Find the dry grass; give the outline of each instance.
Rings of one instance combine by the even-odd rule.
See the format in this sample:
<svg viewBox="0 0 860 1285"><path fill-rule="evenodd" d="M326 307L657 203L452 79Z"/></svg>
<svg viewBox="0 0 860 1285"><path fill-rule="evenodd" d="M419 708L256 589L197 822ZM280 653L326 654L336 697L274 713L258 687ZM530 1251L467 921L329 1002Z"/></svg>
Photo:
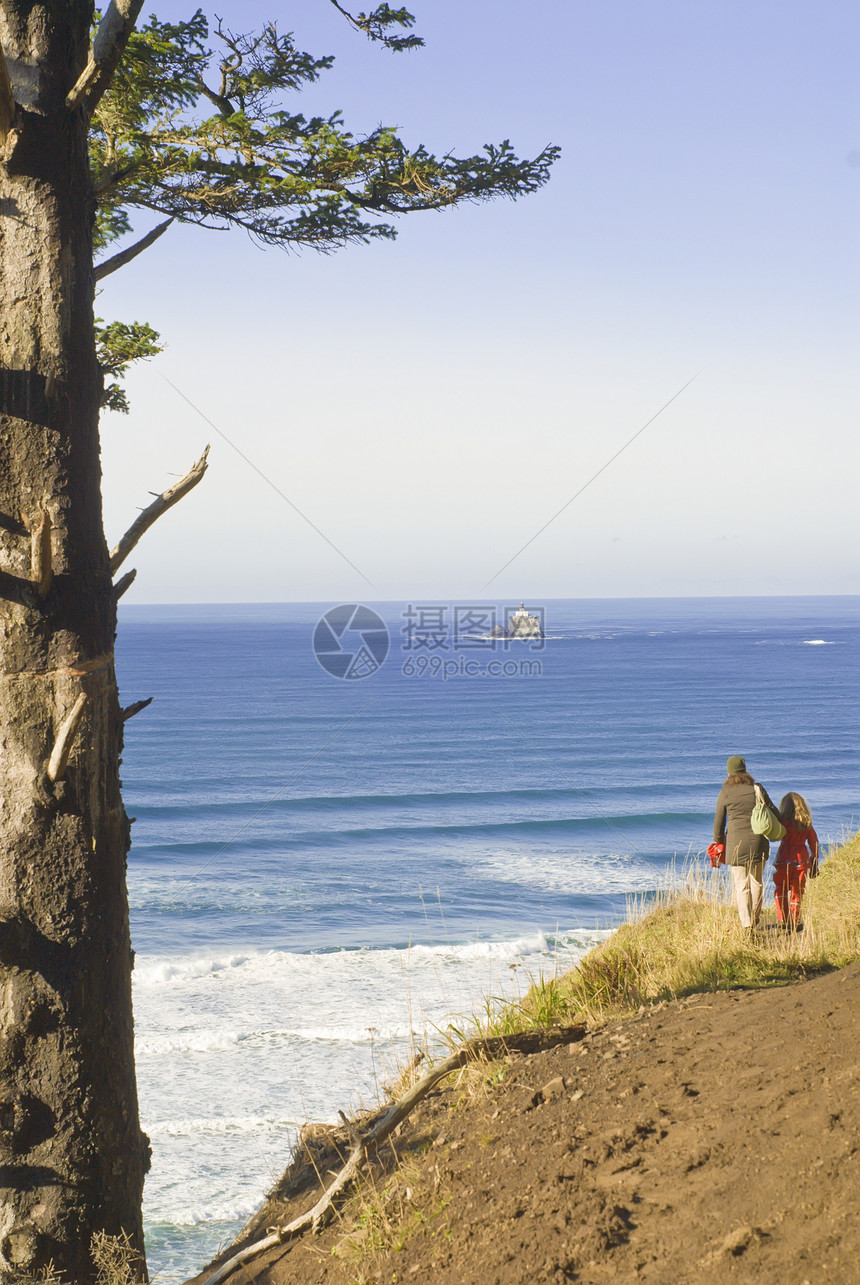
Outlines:
<svg viewBox="0 0 860 1285"><path fill-rule="evenodd" d="M802 908L803 932L791 932L778 926L773 905L765 907L759 931L752 935L743 930L733 907L728 872L695 860L670 871L658 894L630 901L627 922L563 976L538 977L521 1001L510 1003L488 997L482 1010L449 1025L443 1035L452 1048L479 1037L502 1037L559 1025L600 1022L640 1007L695 993L742 987L782 985L843 966L860 958L860 832L826 852L818 879L808 882ZM403 1092L420 1072L415 1063L401 1069L398 1091ZM426 1049L427 1065L434 1061L433 1051ZM486 1078L495 1068L483 1067L480 1074Z"/></svg>
<svg viewBox="0 0 860 1285"><path fill-rule="evenodd" d="M102 1232L95 1232L90 1243L91 1258L96 1269L96 1285L137 1285L145 1279L145 1267L143 1258L133 1245L130 1239L124 1232L117 1236L111 1236ZM16 1275L17 1285L68 1285L66 1278L59 1274L53 1264L49 1264L36 1275Z"/></svg>
<svg viewBox="0 0 860 1285"><path fill-rule="evenodd" d="M809 935L830 967L841 967L860 958L860 832L838 847L832 849L822 864L819 878L810 883L803 904L803 915L805 922L805 936Z"/></svg>
<svg viewBox="0 0 860 1285"><path fill-rule="evenodd" d="M426 1171L416 1160L398 1161L394 1173L375 1183L369 1182L358 1188L341 1213L345 1233L331 1251L332 1256L368 1267L388 1254L400 1252L415 1234L425 1229L436 1226L450 1203L450 1190L436 1178L431 1185ZM351 1280L351 1285L361 1285L366 1278L360 1273Z"/></svg>
<svg viewBox="0 0 860 1285"><path fill-rule="evenodd" d="M98 1232L93 1235L91 1242L91 1255L97 1271L97 1285L135 1285L145 1279L145 1269L142 1257L134 1247L129 1237L124 1232L117 1236L111 1236L102 1232Z"/></svg>
<svg viewBox="0 0 860 1285"><path fill-rule="evenodd" d="M628 921L565 976L536 983L521 1003L486 1015L479 1025L499 1035L536 1026L584 1020L593 1022L646 1005L694 993L741 987L757 987L784 984L860 960L860 834L828 852L818 879L809 882L802 907L804 931L794 933L778 927L772 907L765 910L759 932L751 936L744 931L731 904L727 873L692 863L678 874L673 871L656 897L631 904Z"/></svg>

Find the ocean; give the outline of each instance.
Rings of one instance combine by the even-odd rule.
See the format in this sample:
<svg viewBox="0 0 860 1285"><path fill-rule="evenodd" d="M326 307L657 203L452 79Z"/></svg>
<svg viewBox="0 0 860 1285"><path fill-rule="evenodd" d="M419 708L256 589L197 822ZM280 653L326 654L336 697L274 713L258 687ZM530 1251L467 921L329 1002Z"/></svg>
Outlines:
<svg viewBox="0 0 860 1285"><path fill-rule="evenodd" d="M542 616L545 638L504 642L487 637L514 604L368 603L365 611L328 612L339 604L121 607L117 657L123 703L153 695L154 704L127 724L123 776L127 811L136 818L129 861L138 1075L142 1122L154 1147L144 1200L152 1280L180 1283L233 1236L286 1166L300 1124L369 1103L416 1044L481 1015L487 1002L518 998L534 977L566 969L625 916L629 899L657 890L673 862L702 859L728 754L741 753L775 800L791 788L807 796L821 841L836 842L860 824L860 752L858 748L860 597L553 601L525 605Z"/></svg>

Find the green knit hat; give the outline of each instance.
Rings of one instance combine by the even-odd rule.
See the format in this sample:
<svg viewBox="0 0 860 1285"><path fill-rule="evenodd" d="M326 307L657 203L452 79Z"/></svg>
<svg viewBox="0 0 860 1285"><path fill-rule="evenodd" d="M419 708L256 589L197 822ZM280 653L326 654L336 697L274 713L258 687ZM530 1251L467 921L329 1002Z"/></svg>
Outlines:
<svg viewBox="0 0 860 1285"><path fill-rule="evenodd" d="M746 773L746 768L745 759L739 755L733 755L728 758L727 763L727 772L730 776L742 773Z"/></svg>

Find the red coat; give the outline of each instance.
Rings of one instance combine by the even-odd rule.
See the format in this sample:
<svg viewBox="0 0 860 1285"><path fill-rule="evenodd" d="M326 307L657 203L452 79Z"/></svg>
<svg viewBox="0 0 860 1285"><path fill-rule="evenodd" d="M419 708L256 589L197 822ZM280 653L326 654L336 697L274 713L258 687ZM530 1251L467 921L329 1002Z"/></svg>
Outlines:
<svg viewBox="0 0 860 1285"><path fill-rule="evenodd" d="M776 867L786 866L795 864L806 870L812 865L818 853L818 841L816 832L812 826L803 831L787 825L785 836L780 843L775 862Z"/></svg>

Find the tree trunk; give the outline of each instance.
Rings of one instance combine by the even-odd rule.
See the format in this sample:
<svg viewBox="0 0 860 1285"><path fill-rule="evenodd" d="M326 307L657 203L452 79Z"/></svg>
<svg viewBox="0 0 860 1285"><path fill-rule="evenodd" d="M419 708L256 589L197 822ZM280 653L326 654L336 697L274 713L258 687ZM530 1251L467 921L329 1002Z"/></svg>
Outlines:
<svg viewBox="0 0 860 1285"><path fill-rule="evenodd" d="M96 1278L90 1250L93 1233L125 1234L142 1253L141 1194L150 1150L139 1128L133 1053L130 944L124 870L130 833L120 794L121 717L113 661L116 610L101 516L98 422L101 382L93 336L92 206L83 111L66 109L65 97L86 63L92 5L75 0L0 0L0 39L17 108L15 127L0 148L0 823L0 1282L35 1277L50 1260L63 1278L82 1285ZM87 696L66 769L54 749L59 731L82 692Z"/></svg>

